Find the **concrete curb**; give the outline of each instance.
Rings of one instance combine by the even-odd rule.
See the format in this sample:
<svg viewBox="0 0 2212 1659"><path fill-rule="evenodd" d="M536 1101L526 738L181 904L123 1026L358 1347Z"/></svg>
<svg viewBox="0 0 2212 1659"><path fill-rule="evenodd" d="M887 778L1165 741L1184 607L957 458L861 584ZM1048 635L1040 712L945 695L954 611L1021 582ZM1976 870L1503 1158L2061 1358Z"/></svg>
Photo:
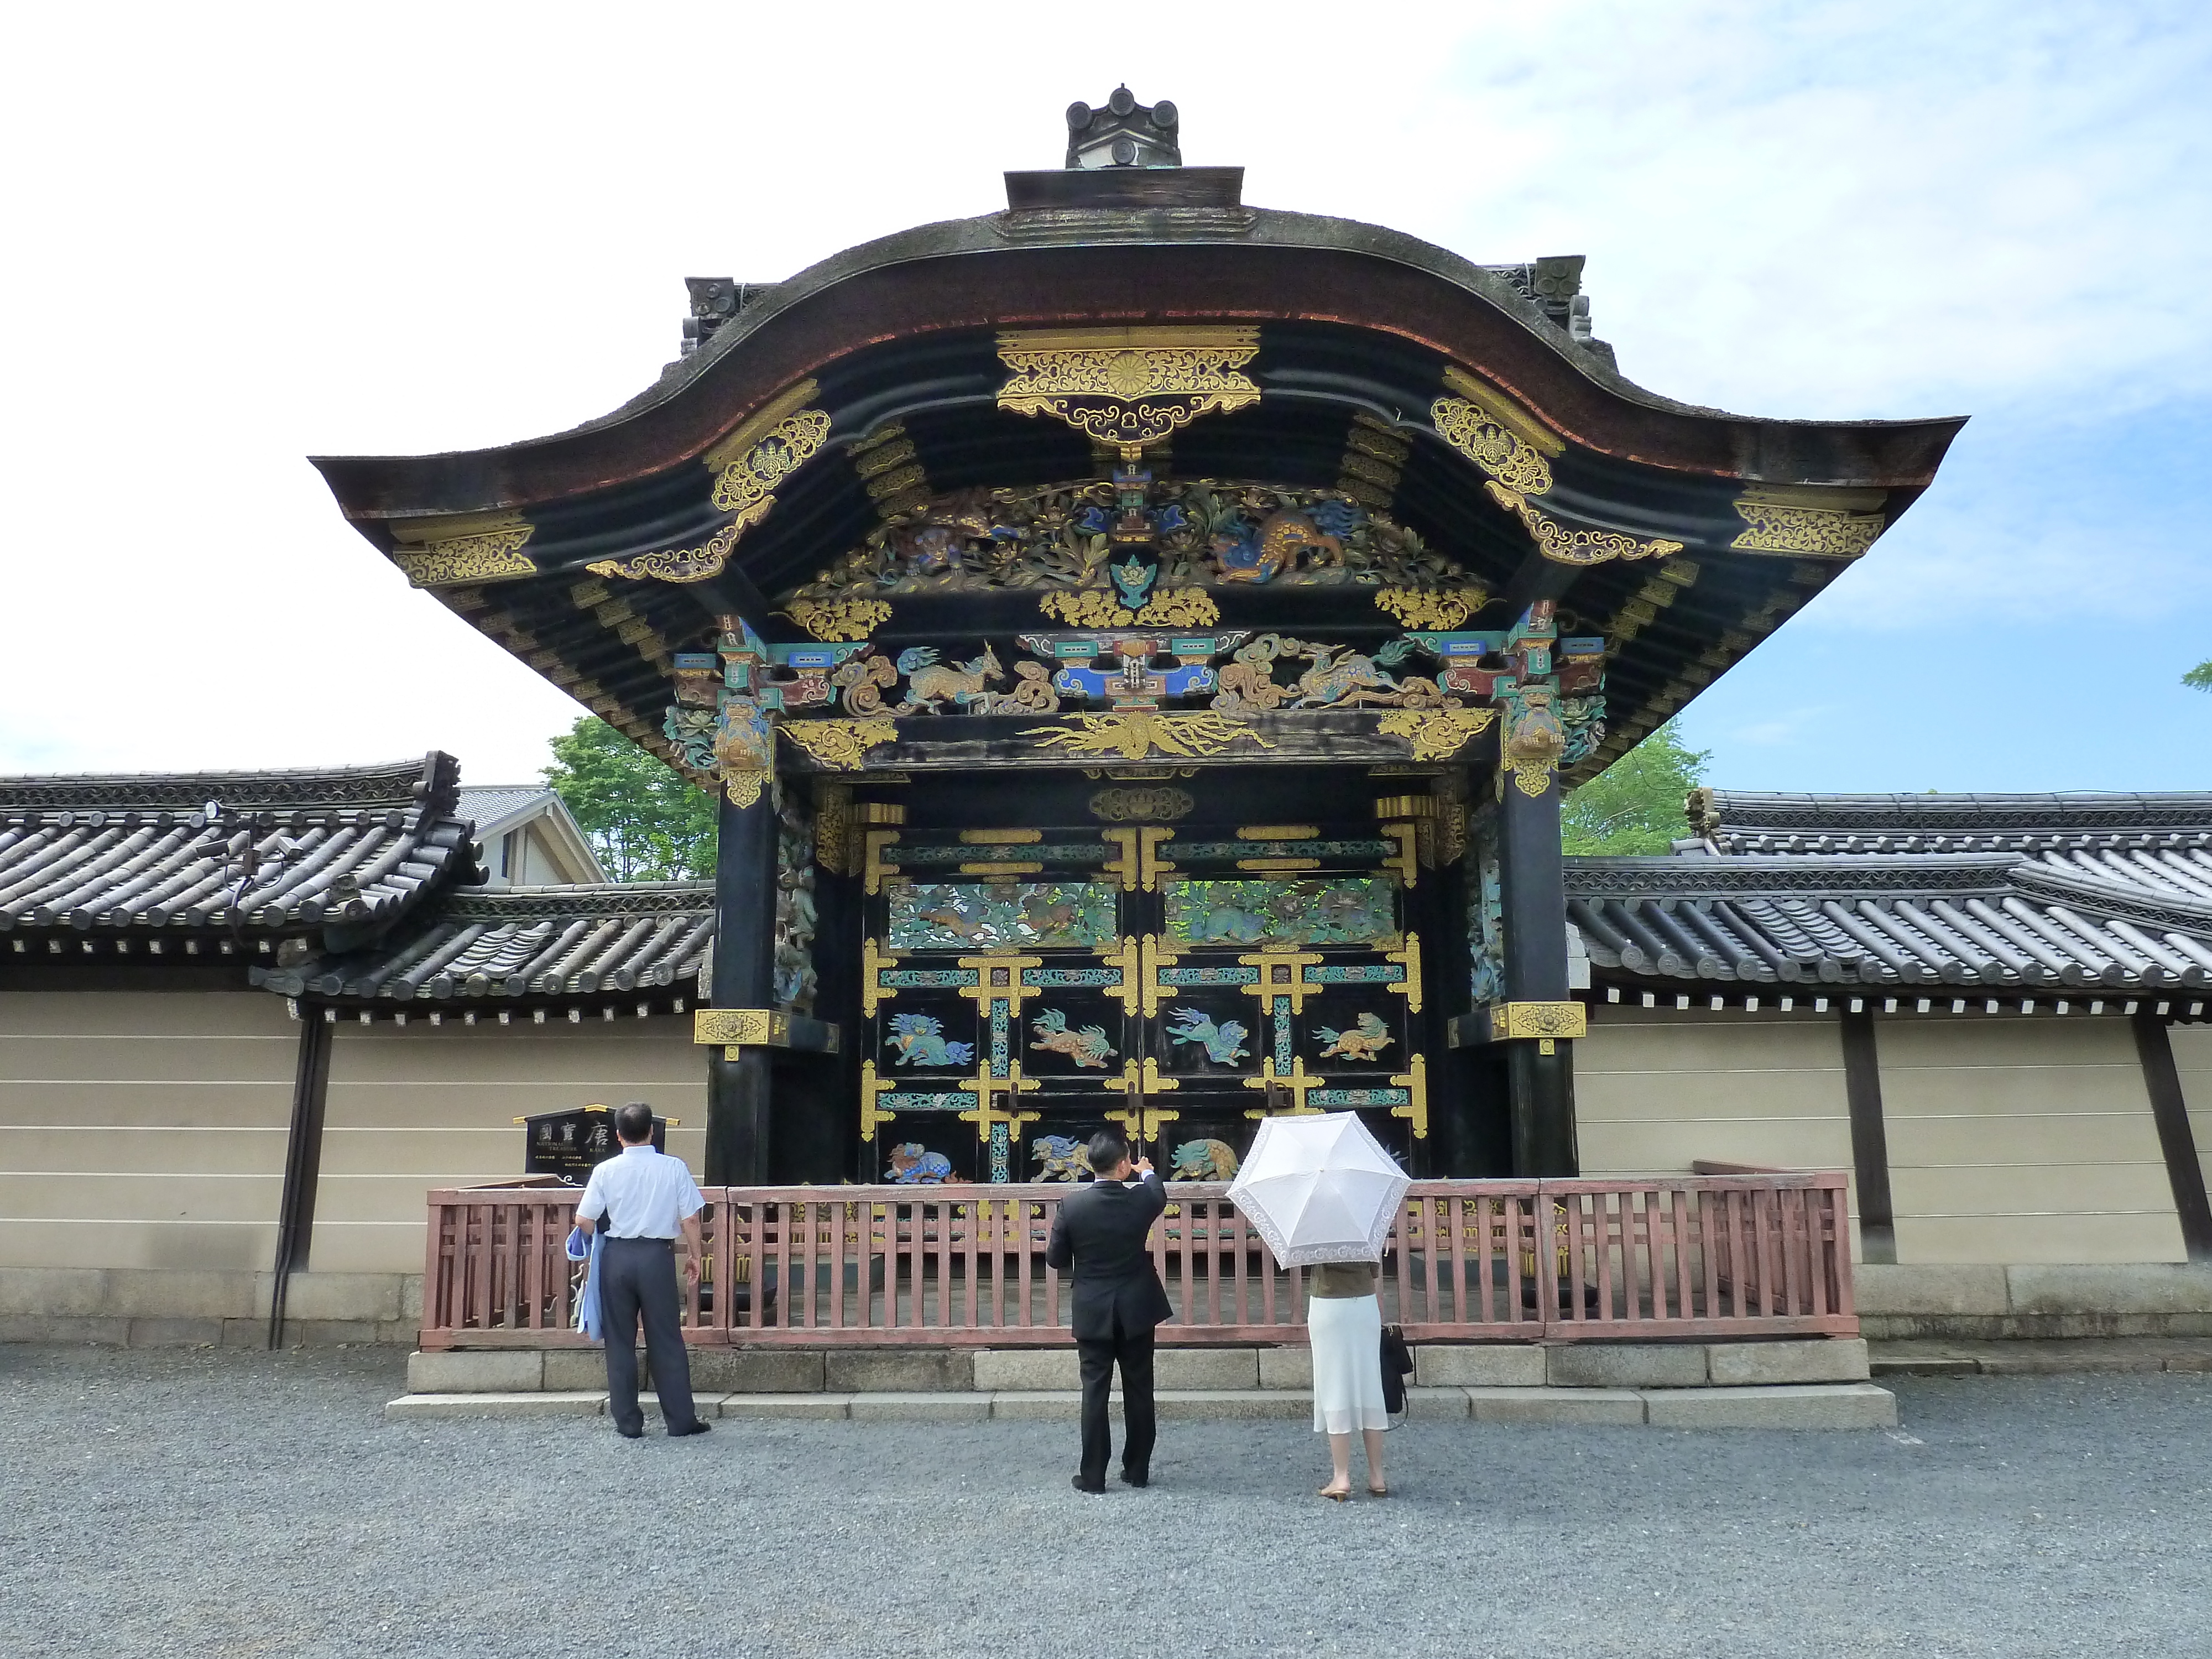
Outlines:
<svg viewBox="0 0 2212 1659"><path fill-rule="evenodd" d="M1898 1419L1895 1397L1871 1382L1646 1389L1524 1387L1430 1388L1409 1391L1410 1413L1419 1420L1550 1426L1650 1426L1668 1428L1817 1431L1895 1427ZM1081 1396L1072 1390L954 1393L940 1391L701 1395L697 1405L702 1418L908 1421L1078 1420ZM387 1403L387 1420L603 1416L605 1393L411 1394ZM1160 1390L1158 1415L1168 1421L1311 1420L1310 1394L1286 1389ZM657 1403L647 1396L649 1429Z"/></svg>

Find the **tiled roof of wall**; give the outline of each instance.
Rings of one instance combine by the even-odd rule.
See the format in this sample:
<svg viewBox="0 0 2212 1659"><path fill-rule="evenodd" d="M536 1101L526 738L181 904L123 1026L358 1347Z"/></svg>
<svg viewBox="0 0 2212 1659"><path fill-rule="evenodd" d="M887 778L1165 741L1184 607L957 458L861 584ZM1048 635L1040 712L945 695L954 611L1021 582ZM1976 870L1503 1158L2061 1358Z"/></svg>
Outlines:
<svg viewBox="0 0 2212 1659"><path fill-rule="evenodd" d="M555 887L450 898L404 938L374 949L252 969L252 982L283 994L367 1004L477 1005L537 1000L605 999L651 988L678 987L691 996L712 942L714 890L711 884L672 883Z"/></svg>
<svg viewBox="0 0 2212 1659"><path fill-rule="evenodd" d="M467 826L453 815L459 768L451 757L434 752L415 763L331 770L0 779L0 933L15 933L19 951L33 933L59 931L95 939L217 929L268 939L337 928L341 938L369 938L432 896L478 878Z"/></svg>
<svg viewBox="0 0 2212 1659"><path fill-rule="evenodd" d="M1569 910L1596 966L1650 980L1955 986L2011 990L2099 987L2142 992L2212 986L2212 795L1822 796L1716 793L1712 842L1680 842L1675 857L1568 860Z"/></svg>

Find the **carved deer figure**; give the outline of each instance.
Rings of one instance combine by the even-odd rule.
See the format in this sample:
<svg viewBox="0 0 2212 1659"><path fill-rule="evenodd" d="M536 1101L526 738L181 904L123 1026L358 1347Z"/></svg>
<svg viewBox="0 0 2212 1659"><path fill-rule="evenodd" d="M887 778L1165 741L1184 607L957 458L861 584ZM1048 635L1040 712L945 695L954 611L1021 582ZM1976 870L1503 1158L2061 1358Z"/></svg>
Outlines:
<svg viewBox="0 0 2212 1659"><path fill-rule="evenodd" d="M1005 674L992 647L987 643L982 655L962 665L939 663L935 647L915 647L900 654L897 668L908 676L908 690L898 708L902 713L940 712L940 704L948 700L963 710L977 700L988 698L988 687L1004 680Z"/></svg>

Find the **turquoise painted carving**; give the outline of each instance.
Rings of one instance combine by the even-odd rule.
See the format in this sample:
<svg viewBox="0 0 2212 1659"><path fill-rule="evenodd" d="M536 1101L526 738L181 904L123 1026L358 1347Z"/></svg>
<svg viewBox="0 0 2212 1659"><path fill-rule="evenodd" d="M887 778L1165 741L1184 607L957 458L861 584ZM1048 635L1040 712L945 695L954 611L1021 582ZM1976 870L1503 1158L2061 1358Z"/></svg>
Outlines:
<svg viewBox="0 0 2212 1659"><path fill-rule="evenodd" d="M1071 1029L1066 1014L1060 1010L1044 1009L1032 1021L1031 1030L1035 1039L1030 1048L1066 1055L1077 1066L1103 1069L1106 1060L1118 1052L1108 1042L1103 1027L1095 1024Z"/></svg>
<svg viewBox="0 0 2212 1659"><path fill-rule="evenodd" d="M964 1066L973 1062L975 1052L973 1044L947 1041L942 1035L942 1022L931 1016L901 1012L892 1016L894 1035L885 1039L884 1046L896 1050L895 1064L903 1066L939 1067Z"/></svg>
<svg viewBox="0 0 2212 1659"><path fill-rule="evenodd" d="M1411 1091L1402 1088L1378 1087L1375 1088L1315 1089L1307 1091L1306 1102L1310 1106L1344 1108L1401 1106L1410 1104Z"/></svg>
<svg viewBox="0 0 2212 1659"><path fill-rule="evenodd" d="M1504 1000L1502 890L1495 832L1486 830L1478 834L1475 843L1475 878L1468 888L1468 935L1472 949L1470 991L1475 1006Z"/></svg>
<svg viewBox="0 0 2212 1659"><path fill-rule="evenodd" d="M1038 968L1023 969L1022 981L1024 986L1045 988L1116 988L1121 982L1121 969L1112 968L1085 969Z"/></svg>
<svg viewBox="0 0 2212 1659"><path fill-rule="evenodd" d="M1393 884L1383 877L1343 877L1293 880L1170 879L1165 884L1166 921L1170 940L1180 945L1287 943L1303 945L1377 945L1397 939Z"/></svg>
<svg viewBox="0 0 2212 1659"><path fill-rule="evenodd" d="M899 1184L941 1184L951 1178L951 1164L945 1155L927 1150L921 1142L906 1142L894 1146L889 1154L890 1167L886 1173L888 1180Z"/></svg>
<svg viewBox="0 0 2212 1659"><path fill-rule="evenodd" d="M1011 1009L1007 1000L994 999L990 1004L989 1015L990 1042L990 1069L993 1078L1009 1077Z"/></svg>
<svg viewBox="0 0 2212 1659"><path fill-rule="evenodd" d="M1404 966L1395 963L1358 964L1310 963L1305 966L1304 982L1310 986L1358 984L1395 985L1403 981Z"/></svg>
<svg viewBox="0 0 2212 1659"><path fill-rule="evenodd" d="M882 987L894 988L947 988L969 987L978 984L978 969L878 969L878 982Z"/></svg>
<svg viewBox="0 0 2212 1659"><path fill-rule="evenodd" d="M990 1124L990 1181L995 1184L1006 1184L1012 1181L1010 1127L1002 1121Z"/></svg>
<svg viewBox="0 0 2212 1659"><path fill-rule="evenodd" d="M906 883L892 890L889 902L888 945L894 951L938 949L989 950L1006 946L1097 948L1115 941L1115 890L1104 883Z"/></svg>
<svg viewBox="0 0 2212 1659"><path fill-rule="evenodd" d="M878 1097L878 1109L884 1111L961 1112L973 1110L976 1103L973 1092L963 1091L940 1092L908 1091L889 1091Z"/></svg>
<svg viewBox="0 0 2212 1659"><path fill-rule="evenodd" d="M1237 987L1258 983L1259 971L1256 968L1239 965L1158 969L1157 977L1163 985L1180 987L1221 986Z"/></svg>
<svg viewBox="0 0 2212 1659"><path fill-rule="evenodd" d="M1230 1181L1237 1176L1241 1163L1234 1149L1221 1140L1207 1139L1182 1143L1173 1149L1170 1179L1177 1181Z"/></svg>
<svg viewBox="0 0 2212 1659"><path fill-rule="evenodd" d="M1170 1009L1166 1028L1172 1043L1200 1045L1209 1058L1218 1064L1232 1065L1245 1058L1248 1052L1244 1046L1247 1028L1236 1020L1222 1021L1218 1025L1203 1012L1191 1007Z"/></svg>

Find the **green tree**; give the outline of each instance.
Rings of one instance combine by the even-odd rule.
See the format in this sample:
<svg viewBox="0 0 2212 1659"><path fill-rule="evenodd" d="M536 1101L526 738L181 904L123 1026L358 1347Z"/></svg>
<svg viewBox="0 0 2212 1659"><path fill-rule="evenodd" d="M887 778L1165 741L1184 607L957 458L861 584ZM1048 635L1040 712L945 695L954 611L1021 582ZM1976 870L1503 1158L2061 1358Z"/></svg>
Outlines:
<svg viewBox="0 0 2212 1659"><path fill-rule="evenodd" d="M1675 722L1668 720L1596 777L1571 792L1562 807L1563 847L1569 854L1665 854L1674 839L1687 835L1683 798L1700 782L1711 751L1692 750L1685 746Z"/></svg>
<svg viewBox="0 0 2212 1659"><path fill-rule="evenodd" d="M623 882L711 878L714 870L716 800L598 717L586 716L550 742L554 762L541 775L572 811L604 866Z"/></svg>
<svg viewBox="0 0 2212 1659"><path fill-rule="evenodd" d="M2183 684L2199 690L2212 691L2212 659L2209 659L2194 667L2183 677Z"/></svg>

